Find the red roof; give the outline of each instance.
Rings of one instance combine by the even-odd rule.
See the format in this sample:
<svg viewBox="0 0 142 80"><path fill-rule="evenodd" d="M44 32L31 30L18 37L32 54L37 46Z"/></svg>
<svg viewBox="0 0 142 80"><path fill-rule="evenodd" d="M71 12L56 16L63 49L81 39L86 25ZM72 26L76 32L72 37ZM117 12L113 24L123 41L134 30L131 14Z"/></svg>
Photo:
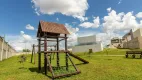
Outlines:
<svg viewBox="0 0 142 80"><path fill-rule="evenodd" d="M68 30L66 28L63 24L53 23L55 22L50 22L40 21L41 30L44 32L54 33L61 34L69 34Z"/></svg>

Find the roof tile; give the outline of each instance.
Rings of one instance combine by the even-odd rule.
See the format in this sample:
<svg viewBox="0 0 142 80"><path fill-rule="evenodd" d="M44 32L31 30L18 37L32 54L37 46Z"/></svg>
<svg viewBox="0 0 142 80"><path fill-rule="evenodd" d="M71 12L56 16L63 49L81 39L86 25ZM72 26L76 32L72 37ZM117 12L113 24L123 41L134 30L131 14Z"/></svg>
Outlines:
<svg viewBox="0 0 142 80"><path fill-rule="evenodd" d="M60 34L69 34L68 30L66 28L63 24L61 24L50 22L40 21L41 28L43 32L57 33Z"/></svg>

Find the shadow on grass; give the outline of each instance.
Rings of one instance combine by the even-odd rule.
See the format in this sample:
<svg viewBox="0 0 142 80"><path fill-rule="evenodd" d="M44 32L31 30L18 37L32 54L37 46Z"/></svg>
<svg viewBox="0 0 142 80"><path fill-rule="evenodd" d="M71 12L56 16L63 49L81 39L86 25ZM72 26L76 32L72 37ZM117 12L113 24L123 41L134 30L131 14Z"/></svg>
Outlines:
<svg viewBox="0 0 142 80"><path fill-rule="evenodd" d="M65 76L54 79L53 79L51 74L50 71L47 71L47 74L45 74L44 67L42 67L40 72L39 72L37 67L33 67L28 69L32 72L42 73L40 74L42 74L53 80L58 80L63 78L67 78L71 76L73 75L71 75ZM55 66L52 66L53 72L54 70L54 76L57 69L57 72L59 70L63 70L64 69L65 71L66 67L67 66L60 66L59 68ZM78 65L82 65L84 63L79 63L81 64L75 64ZM72 66L74 65L70 65L68 66ZM62 75L61 73L60 75ZM70 72L69 71L69 73L70 73Z"/></svg>
<svg viewBox="0 0 142 80"><path fill-rule="evenodd" d="M108 60L109 61L113 59L105 59L103 60Z"/></svg>
<svg viewBox="0 0 142 80"><path fill-rule="evenodd" d="M36 67L32 67L34 68L30 68L28 69L32 72L36 72L39 73L38 68Z"/></svg>
<svg viewBox="0 0 142 80"><path fill-rule="evenodd" d="M142 59L142 58L137 58L127 57L129 58L124 57L122 58L129 59L140 59L138 60Z"/></svg>
<svg viewBox="0 0 142 80"><path fill-rule="evenodd" d="M18 68L21 69L28 69L24 67L23 67Z"/></svg>
<svg viewBox="0 0 142 80"><path fill-rule="evenodd" d="M37 67L32 67L34 68L30 68L28 69L32 72L35 72L40 73L52 79L52 77L48 75L45 75L44 68L45 67L42 67L40 72L39 72Z"/></svg>

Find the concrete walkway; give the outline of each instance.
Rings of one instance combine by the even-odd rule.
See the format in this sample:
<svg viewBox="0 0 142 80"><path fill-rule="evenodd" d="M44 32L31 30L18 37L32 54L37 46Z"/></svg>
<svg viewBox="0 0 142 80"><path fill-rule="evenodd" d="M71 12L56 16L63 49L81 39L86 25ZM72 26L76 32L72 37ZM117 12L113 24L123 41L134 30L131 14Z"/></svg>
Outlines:
<svg viewBox="0 0 142 80"><path fill-rule="evenodd" d="M90 55L93 56L126 56L124 55Z"/></svg>

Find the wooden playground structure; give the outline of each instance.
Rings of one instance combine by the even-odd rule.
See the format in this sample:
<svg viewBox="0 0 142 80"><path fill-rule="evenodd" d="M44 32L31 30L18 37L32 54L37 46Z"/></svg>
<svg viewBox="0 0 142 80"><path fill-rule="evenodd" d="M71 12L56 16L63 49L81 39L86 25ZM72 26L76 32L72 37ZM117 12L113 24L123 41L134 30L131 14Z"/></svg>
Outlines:
<svg viewBox="0 0 142 80"><path fill-rule="evenodd" d="M67 36L69 33L65 26L64 25L51 22L40 21L39 23L37 35L38 39L38 45L33 45L32 55L31 58L31 62L33 62L33 56L34 58L34 64L35 62L35 47L38 47L38 71L40 72L42 71L41 60L41 55L43 52L44 56L44 71L45 75L51 74L51 78L53 79L61 77L69 76L77 74L79 74L81 71L77 69L76 65L73 62L71 57L69 56L71 56L85 63L89 63L89 62L73 54L69 51L67 49L67 38L68 38ZM64 57L60 58L59 54L65 55L65 66L62 66L60 63L60 59L64 59L62 58ZM65 50L59 50L60 46L59 48L59 42L64 40L65 44L64 42ZM55 60L56 65L54 65L53 66L51 57L52 53L54 58L54 54L56 56ZM54 42L57 44L55 45L46 45L50 42ZM64 70L64 72L59 72L59 74L55 75L56 71L62 71L60 70ZM54 47L55 50L48 50L48 47ZM43 46L44 50L42 51L41 49ZM70 61L70 65L69 63Z"/></svg>

